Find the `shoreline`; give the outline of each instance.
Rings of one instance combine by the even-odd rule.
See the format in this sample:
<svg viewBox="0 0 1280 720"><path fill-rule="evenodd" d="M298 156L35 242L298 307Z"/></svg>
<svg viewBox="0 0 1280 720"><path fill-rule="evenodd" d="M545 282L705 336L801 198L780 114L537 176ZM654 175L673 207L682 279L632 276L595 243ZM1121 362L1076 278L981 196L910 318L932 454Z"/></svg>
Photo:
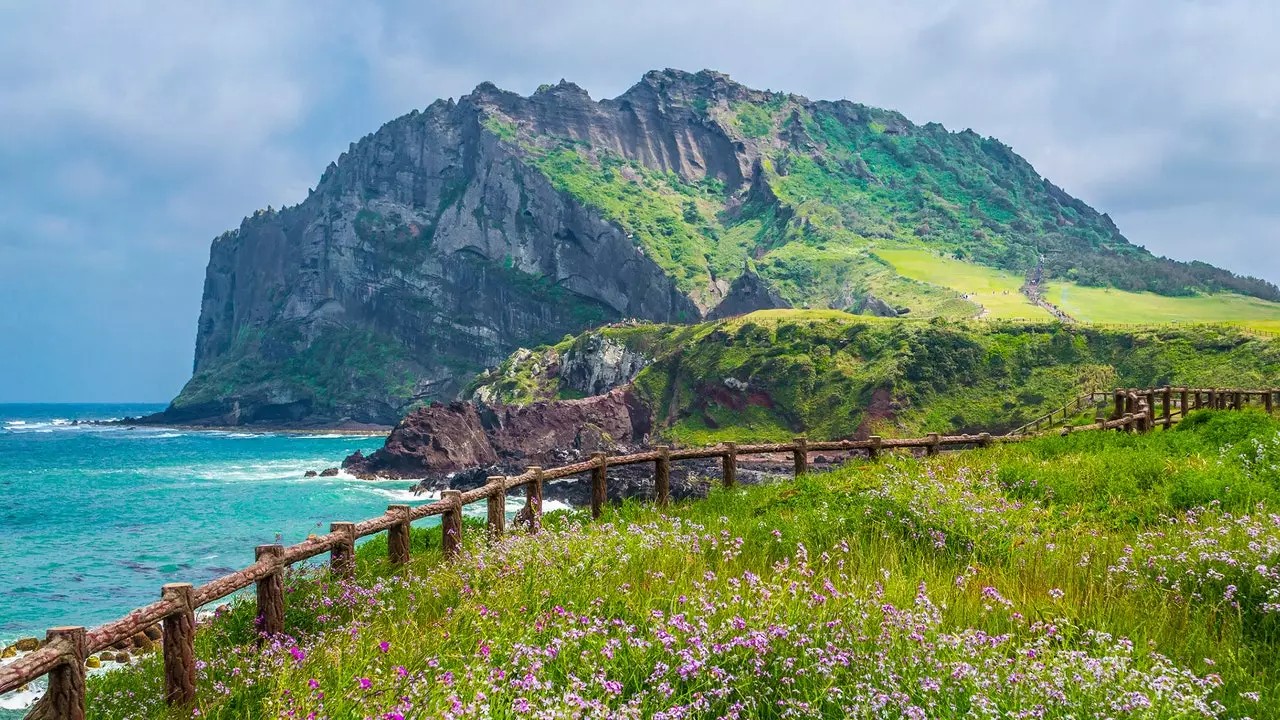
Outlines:
<svg viewBox="0 0 1280 720"><path fill-rule="evenodd" d="M81 421L81 425L90 425L120 427L125 429L144 428L183 431L235 432L244 433L285 434L321 436L328 435L344 435L374 437L387 437L394 428L387 426L370 426L364 425L352 427L333 426L325 427L302 427L267 425L188 425L169 423L158 423L140 422L136 418L131 420L95 421Z"/></svg>

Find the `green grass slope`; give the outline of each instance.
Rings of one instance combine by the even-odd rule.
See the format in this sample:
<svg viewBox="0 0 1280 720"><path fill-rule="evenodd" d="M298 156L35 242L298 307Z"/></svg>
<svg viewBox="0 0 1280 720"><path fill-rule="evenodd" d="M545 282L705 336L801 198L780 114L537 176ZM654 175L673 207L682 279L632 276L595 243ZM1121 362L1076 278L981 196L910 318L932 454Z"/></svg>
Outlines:
<svg viewBox="0 0 1280 720"><path fill-rule="evenodd" d="M488 541L475 524L466 525L462 558L442 565L436 529L415 529L412 564L389 568L381 538L360 547L356 582L339 581L317 568L287 578L287 635L254 649L252 599L244 598L197 635L199 716L206 718L627 717L641 718L944 717L1280 718L1280 498L1280 422L1256 413L1199 413L1172 431L1141 435L1087 433L921 459L892 454L878 463L856 462L832 473L726 491L663 511L630 503L609 508L599 524L582 511L553 514L543 533ZM165 710L160 659L152 655L131 668L89 679L90 718L171 718L193 713Z"/></svg>
<svg viewBox="0 0 1280 720"><path fill-rule="evenodd" d="M639 93L659 92L666 113L691 117L734 142L737 164L752 171L736 188L691 169L684 176L646 166L621 154L621 148L580 137L561 137L526 119L491 107L484 127L550 179L554 186L619 226L704 309L712 308L748 261L795 307L851 309L869 294L911 311L913 317L968 317L982 311L963 298L979 270L950 282L912 282L913 275L873 249L908 244L1004 273L1016 285L1043 260L1046 275L1063 282L1172 296L1230 292L1280 301L1280 290L1265 281L1241 277L1203 263L1182 263L1154 256L1127 241L1110 219L1052 184L1008 146L970 131L950 132L934 122L919 127L895 112L847 102L812 101L796 95L750 90L712 71L694 74L672 70L646 75ZM1037 310L1005 306L988 297L988 315L1038 317Z"/></svg>
<svg viewBox="0 0 1280 720"><path fill-rule="evenodd" d="M1102 324L1235 323L1258 329L1271 329L1280 323L1280 303L1228 292L1171 296L1147 292L1132 292L1109 287L1092 287L1060 280L1049 283L1044 292L1045 299L1077 321ZM876 247L873 254L890 264L900 276L946 290L954 290L982 308L981 317L1016 319L1049 319L1050 315L1020 292L1025 280L1019 275L966 261L916 244Z"/></svg>
<svg viewBox="0 0 1280 720"><path fill-rule="evenodd" d="M905 277L925 283L958 291L982 309L979 317L997 319L1022 319L1045 320L1052 319L1048 311L1034 304L1020 291L1025 281L1022 276L984 266L952 259L918 248L878 248L874 254L892 265L895 271Z"/></svg>
<svg viewBox="0 0 1280 720"><path fill-rule="evenodd" d="M1068 283L1052 283L1045 294L1048 300L1078 320L1096 323L1233 322L1260 329L1270 329L1280 322L1280 304L1231 293L1177 297L1158 296L1152 293L1133 293L1107 288L1085 287Z"/></svg>
<svg viewBox="0 0 1280 720"><path fill-rule="evenodd" d="M1224 326L1103 328L1053 323L910 321L867 318L829 310L772 310L726 320L682 327L655 325L603 328L598 332L653 359L634 381L636 392L654 411L657 428L670 439L689 445L735 439L780 440L805 432L816 439L846 438L856 434L911 435L925 431L1003 431L1057 408L1083 390L1123 386L1204 385L1271 386L1280 378L1280 347L1244 331ZM585 342L589 333L511 360L478 382L491 383L500 401L519 403L572 395L565 393L549 356Z"/></svg>

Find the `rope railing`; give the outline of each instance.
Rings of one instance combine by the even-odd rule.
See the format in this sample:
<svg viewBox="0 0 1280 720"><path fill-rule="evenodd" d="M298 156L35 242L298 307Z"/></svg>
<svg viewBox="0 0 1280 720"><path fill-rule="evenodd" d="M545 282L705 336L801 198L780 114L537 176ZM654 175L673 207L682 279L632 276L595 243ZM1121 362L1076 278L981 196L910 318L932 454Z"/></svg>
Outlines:
<svg viewBox="0 0 1280 720"><path fill-rule="evenodd" d="M194 610L252 586L256 588L257 620L262 639L284 631L283 572L292 565L329 552L331 571L347 578L354 572L354 543L359 538L387 532L389 561L397 566L408 562L411 522L441 515L442 549L447 561L461 551L463 506L486 499L488 535L499 538L506 529L506 494L523 486L527 502L516 518L536 533L541 523L543 482L590 474L592 518L599 518L607 501L608 467L654 463L654 502L663 508L670 503L670 462L686 460L721 459L723 487L735 486L740 456L791 453L796 477L809 471L808 456L810 452L863 451L874 461L887 449L923 449L926 455L935 455L943 448L980 447L1023 441L1045 433L1023 432L1007 435L930 433L920 438L887 438L875 435L863 440L811 441L801 436L788 443L722 443L707 447L673 449L664 445L638 453L613 456L596 452L591 459L554 468L530 467L516 476L490 476L484 486L465 492L445 490L440 500L419 506L391 505L383 515L356 523L332 522L329 533L290 546L262 545L255 548L255 563L196 587L183 582L163 585L160 600L89 631L82 627L50 628L43 646L0 668L0 694L11 692L43 676L49 676L49 689L29 717L52 718L82 718L85 710L85 661L90 655L120 643L158 623L162 624L166 700L171 706L186 707L195 703ZM1062 427L1060 434L1096 430L1149 432L1161 425L1167 430L1191 409L1242 409L1256 398L1269 414L1280 389L1122 388L1103 395L1114 403L1110 418L1088 425ZM1079 396L1093 403L1098 393Z"/></svg>

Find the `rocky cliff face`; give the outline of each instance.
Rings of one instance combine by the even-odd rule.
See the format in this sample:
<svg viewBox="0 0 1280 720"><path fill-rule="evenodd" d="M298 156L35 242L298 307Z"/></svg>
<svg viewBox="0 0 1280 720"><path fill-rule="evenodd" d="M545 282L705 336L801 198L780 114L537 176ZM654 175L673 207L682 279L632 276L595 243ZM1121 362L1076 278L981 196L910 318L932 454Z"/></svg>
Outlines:
<svg viewBox="0 0 1280 720"><path fill-rule="evenodd" d="M563 84L526 99L485 84L456 103L442 101L394 121L359 142L327 169L316 189L297 207L259 212L213 242L198 331L194 377L166 414L168 420L222 424L301 421L394 423L413 401L452 397L471 373L500 361L519 345L534 345L623 316L668 321L696 320L702 314L688 295L617 226L553 186L547 176L523 163L519 149L485 126L490 117L515 115L541 134L596 143L651 167L696 180L711 176L731 186L742 181L743 168L729 138L689 112L674 115L653 83L645 82L617 100L596 104L577 86Z"/></svg>
<svg viewBox="0 0 1280 720"><path fill-rule="evenodd" d="M579 87L562 81L525 98L484 83L459 101L440 101L388 123L331 163L307 199L287 209L258 211L212 244L199 322L193 378L158 421L218 424L393 424L409 409L430 400L452 399L475 372L497 365L518 347L534 347L622 318L682 323L698 320L721 305L751 257L761 276L736 285L741 306L845 307L872 293L929 307L947 307L947 291L905 285L866 252L868 238L935 242L986 262L1021 268L1042 248L1121 255L1130 264L1151 259L1125 242L1108 219L1039 178L1025 162L994 140L912 124L894 112L748 89L718 73L651 72L619 98L595 102ZM583 392L597 392L615 381L586 373Z"/></svg>

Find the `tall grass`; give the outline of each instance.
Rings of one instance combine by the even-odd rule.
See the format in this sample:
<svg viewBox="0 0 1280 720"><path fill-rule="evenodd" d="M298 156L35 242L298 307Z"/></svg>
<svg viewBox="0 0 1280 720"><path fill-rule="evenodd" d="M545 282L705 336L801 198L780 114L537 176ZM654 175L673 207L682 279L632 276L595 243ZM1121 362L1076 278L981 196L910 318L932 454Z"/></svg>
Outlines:
<svg viewBox="0 0 1280 720"><path fill-rule="evenodd" d="M316 569L289 577L288 624L293 633L254 650L251 602L238 603L199 635L201 717L950 717L989 715L1016 717L1275 717L1280 691L1280 470L1280 423L1256 413L1196 413L1176 430L1143 436L1093 433L921 459L897 455L791 481L713 493L709 499L660 511L629 502L611 509L598 525L578 511L548 516L546 532L490 542L470 524L462 559L442 565L434 533L415 531L414 563L396 571L384 565L385 544L362 545L356 582L344 583ZM156 658L90 681L94 717L166 717Z"/></svg>

